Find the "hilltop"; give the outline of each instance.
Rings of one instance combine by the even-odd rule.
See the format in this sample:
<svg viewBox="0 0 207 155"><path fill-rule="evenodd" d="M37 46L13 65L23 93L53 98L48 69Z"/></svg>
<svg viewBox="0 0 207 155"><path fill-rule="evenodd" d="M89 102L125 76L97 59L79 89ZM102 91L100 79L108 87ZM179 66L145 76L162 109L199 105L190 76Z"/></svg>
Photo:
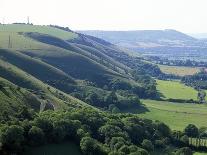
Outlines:
<svg viewBox="0 0 207 155"><path fill-rule="evenodd" d="M207 47L206 40L201 40L193 37L187 34L175 30L171 30L169 29L167 30L148 30L126 31L79 31L82 33L90 35L101 38L105 40L113 43L119 46L120 46L136 51L144 56L151 57L158 57L168 59L168 58L175 59L182 59L203 60L204 56L207 51ZM194 58L190 57L190 55L194 55Z"/></svg>

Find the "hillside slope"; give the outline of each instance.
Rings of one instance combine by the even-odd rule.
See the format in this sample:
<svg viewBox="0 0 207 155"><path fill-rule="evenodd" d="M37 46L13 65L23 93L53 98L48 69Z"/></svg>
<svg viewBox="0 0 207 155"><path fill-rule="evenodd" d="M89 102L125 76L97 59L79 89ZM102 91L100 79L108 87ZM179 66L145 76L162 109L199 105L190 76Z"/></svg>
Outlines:
<svg viewBox="0 0 207 155"><path fill-rule="evenodd" d="M197 59L202 59L202 55L203 57L207 51L207 45L205 40L202 40L191 37L191 36L175 30L140 30L136 31L78 31L81 33L101 38L114 44L120 46L136 51L145 56L157 56L163 58L171 58L182 59L180 58L186 59L190 59L189 55L194 55Z"/></svg>
<svg viewBox="0 0 207 155"><path fill-rule="evenodd" d="M147 64L136 57L131 56L123 49L118 48L117 46L98 38L74 32L67 28L56 26L42 26L19 24L13 24L11 25L0 25L0 76L21 87L34 91L43 92L43 98L52 105L56 109L67 108L68 105L86 106L85 102L89 104L103 108L108 108L111 103L105 97L112 95L114 91L117 98L116 104L119 108L130 105L132 97L143 98L152 98L156 97L156 88L154 80L146 74L157 76L162 73L155 65ZM64 103L66 97L71 103ZM146 75L148 80L144 80ZM76 100L73 96L81 100ZM62 96L58 94L62 94L67 93ZM133 100L132 104L136 104Z"/></svg>

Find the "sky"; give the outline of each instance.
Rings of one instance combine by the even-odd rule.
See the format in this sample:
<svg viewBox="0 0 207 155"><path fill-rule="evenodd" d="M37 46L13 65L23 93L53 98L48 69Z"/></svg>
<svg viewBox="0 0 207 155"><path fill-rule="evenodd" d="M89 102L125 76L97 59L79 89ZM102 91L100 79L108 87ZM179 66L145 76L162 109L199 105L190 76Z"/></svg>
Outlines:
<svg viewBox="0 0 207 155"><path fill-rule="evenodd" d="M207 32L207 0L0 0L0 23L27 22L27 16L29 16L32 23L39 25L47 25L51 24L70 27L73 30L128 30L173 29L187 33L198 33Z"/></svg>

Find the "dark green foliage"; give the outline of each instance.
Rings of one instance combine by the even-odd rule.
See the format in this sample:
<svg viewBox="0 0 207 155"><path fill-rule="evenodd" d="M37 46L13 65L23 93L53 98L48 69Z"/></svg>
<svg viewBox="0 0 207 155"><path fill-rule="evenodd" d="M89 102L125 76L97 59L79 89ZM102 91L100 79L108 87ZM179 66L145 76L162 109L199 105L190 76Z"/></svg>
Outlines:
<svg viewBox="0 0 207 155"><path fill-rule="evenodd" d="M198 135L198 129L195 125L191 124L189 124L184 130L184 132L187 136L192 137L197 137Z"/></svg>
<svg viewBox="0 0 207 155"><path fill-rule="evenodd" d="M163 140L155 140L155 145L154 143L155 147L156 148L160 149L165 148L165 144Z"/></svg>
<svg viewBox="0 0 207 155"><path fill-rule="evenodd" d="M80 147L84 155L85 154L92 154L103 155L108 153L104 151L101 145L98 141L92 138L88 137L84 137L80 142Z"/></svg>
<svg viewBox="0 0 207 155"><path fill-rule="evenodd" d="M154 149L154 147L151 141L146 139L144 139L142 143L143 148L149 151L153 151Z"/></svg>
<svg viewBox="0 0 207 155"><path fill-rule="evenodd" d="M107 95L104 99L105 102L112 104L116 104L118 101L118 99L116 94L113 90L111 93Z"/></svg>
<svg viewBox="0 0 207 155"><path fill-rule="evenodd" d="M193 155L193 153L190 148L186 147L182 148L181 148L177 151L176 151L175 155Z"/></svg>
<svg viewBox="0 0 207 155"><path fill-rule="evenodd" d="M0 140L2 144L3 148L4 149L5 149L9 152L16 152L21 151L22 147L21 147L24 140L24 134L23 136L24 131L22 127L16 125L13 125L9 126L5 126L1 127L0 134Z"/></svg>
<svg viewBox="0 0 207 155"><path fill-rule="evenodd" d="M194 87L194 88L199 90L200 89L206 89L207 87L207 74L205 72L202 72L198 73L194 75L185 76L182 78L182 82L186 84L187 85Z"/></svg>
<svg viewBox="0 0 207 155"><path fill-rule="evenodd" d="M198 92L198 96L197 96L199 103L205 103L206 92L203 90L199 90Z"/></svg>
<svg viewBox="0 0 207 155"><path fill-rule="evenodd" d="M29 130L28 134L28 138L30 145L34 146L38 146L43 144L45 139L44 135L45 137L44 133L41 128L39 128L35 126L34 126Z"/></svg>
<svg viewBox="0 0 207 155"><path fill-rule="evenodd" d="M49 119L42 117L37 117L36 119L35 117L34 124L34 125L42 129L45 134L45 136L49 139L47 140L51 140L51 136L53 131L53 127L52 123Z"/></svg>
<svg viewBox="0 0 207 155"><path fill-rule="evenodd" d="M161 122L156 122L155 125L157 130L165 137L170 137L171 135L171 131L169 127L165 124Z"/></svg>
<svg viewBox="0 0 207 155"><path fill-rule="evenodd" d="M184 144L188 145L189 143L189 137L186 135L182 136L180 139Z"/></svg>
<svg viewBox="0 0 207 155"><path fill-rule="evenodd" d="M74 141L80 144L81 151L85 154L98 154L102 155L109 154L117 154L148 155L148 151L153 152L154 148L163 150L169 146L173 145L172 140L173 142L170 129L164 124L160 122L155 122L143 119L131 114L112 114L95 110L90 108L84 108L80 109L76 109L68 111L46 111L34 116L34 120L30 120L11 122L8 124L2 124L0 127L0 141L2 144L0 151L7 152L17 152L22 150L26 145L35 146L41 145L46 142L51 143L60 143L64 141ZM183 141L186 140L186 137L182 137ZM17 125L10 125L15 124Z"/></svg>
<svg viewBox="0 0 207 155"><path fill-rule="evenodd" d="M109 87L114 90L130 90L132 86L130 85L131 84L120 79L115 79L109 83Z"/></svg>

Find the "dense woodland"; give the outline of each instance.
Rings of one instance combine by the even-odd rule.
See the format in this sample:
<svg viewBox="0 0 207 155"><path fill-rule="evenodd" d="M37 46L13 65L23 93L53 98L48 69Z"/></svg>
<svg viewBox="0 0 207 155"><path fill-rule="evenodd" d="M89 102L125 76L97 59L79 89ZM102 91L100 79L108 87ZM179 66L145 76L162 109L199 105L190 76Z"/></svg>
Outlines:
<svg viewBox="0 0 207 155"><path fill-rule="evenodd" d="M49 143L60 143L64 141L73 141L79 145L83 154L105 154L116 155L120 154L141 155L147 155L156 150L163 150L163 154L172 154L180 155L184 154L189 155L193 153L189 147L199 150L205 150L199 139L199 145L192 147L188 137L202 138L206 137L205 129L199 129L194 125L188 125L183 132L171 131L169 127L162 122L143 119L131 114L113 114L99 111L88 108L80 109L73 109L66 111L61 111L57 112L51 111L46 111L38 114L33 112L26 108L23 108L17 115L16 119L1 120L0 132L1 142L1 154L21 153L27 147L31 147L38 146Z"/></svg>

